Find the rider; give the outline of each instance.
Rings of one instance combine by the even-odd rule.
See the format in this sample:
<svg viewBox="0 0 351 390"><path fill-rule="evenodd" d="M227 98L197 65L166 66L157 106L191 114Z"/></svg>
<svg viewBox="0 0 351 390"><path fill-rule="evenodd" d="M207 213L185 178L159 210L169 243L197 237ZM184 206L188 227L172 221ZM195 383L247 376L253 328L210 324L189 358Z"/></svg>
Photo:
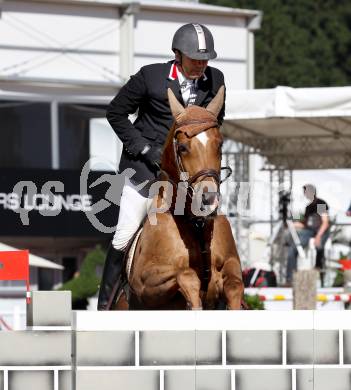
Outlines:
<svg viewBox="0 0 351 390"><path fill-rule="evenodd" d="M175 60L165 63L160 63L144 66L124 85L110 104L107 111L107 118L111 126L123 143L123 151L118 171L122 172L127 168L133 168L135 173L126 183L122 192L118 222L115 233L107 254L98 300L98 310L108 310L111 297L121 282L120 277L125 253L129 242L147 214L150 203L147 186L140 190L136 187L147 180L151 181L157 177L161 154L163 145L174 120L171 113L167 95L167 89L171 88L178 100L185 106L192 105L207 106L224 83L224 77L221 71L215 68L207 66L208 60L216 58L217 54L214 49L214 41L211 33L205 26L193 23L182 25L175 33L172 43L172 49L175 54ZM135 113L138 109L138 114L134 124L128 119L128 115ZM221 125L224 115L224 105L218 117L219 126Z"/></svg>

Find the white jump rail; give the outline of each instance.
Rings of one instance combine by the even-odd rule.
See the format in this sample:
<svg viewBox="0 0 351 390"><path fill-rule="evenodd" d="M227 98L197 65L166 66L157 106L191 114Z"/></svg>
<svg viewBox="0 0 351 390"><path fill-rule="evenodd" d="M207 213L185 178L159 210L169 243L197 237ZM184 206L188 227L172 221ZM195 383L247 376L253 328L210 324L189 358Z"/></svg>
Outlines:
<svg viewBox="0 0 351 390"><path fill-rule="evenodd" d="M116 330L131 330L135 331L156 330L258 330L287 330L310 329L324 330L351 329L351 311L345 311L290 311L256 311L251 311L128 311L114 311L104 312L82 311L74 311L72 329L76 331L88 331L97 330L101 331Z"/></svg>
<svg viewBox="0 0 351 390"><path fill-rule="evenodd" d="M36 390L140 390L228 390L310 390L312 385L314 390L349 390L351 386L351 312L347 310L341 311L114 311L107 312L87 311L70 311L70 297L64 292L38 293L34 294L27 330L18 332L0 332L4 347L0 369L0 390L17 390L16 382L31 389L31 381L41 384L34 386ZM47 301L56 302L48 307Z"/></svg>
<svg viewBox="0 0 351 390"><path fill-rule="evenodd" d="M270 370L277 372L283 369L289 370L291 390L300 390L297 386L297 372L316 368L320 370L351 369L351 364L344 364L344 331L351 330L351 315L349 311L330 312L322 311L202 311L179 311L145 312L141 311L129 312L91 312L75 311L73 317L73 330L78 332L91 331L134 331L135 349L135 364L131 366L77 366L77 372L92 371L149 371L158 372L159 378L159 390L165 390L165 373L169 372L194 370L198 371L221 370L230 370L230 390L237 390L238 376L248 370ZM221 331L221 363L210 365L178 364L174 365L141 365L139 360L140 334L150 331ZM227 364L227 333L233 331L281 331L281 351L282 361L278 364ZM337 336L338 359L337 364L288 364L287 333L300 330L305 331L333 331ZM325 388L316 386L316 390Z"/></svg>

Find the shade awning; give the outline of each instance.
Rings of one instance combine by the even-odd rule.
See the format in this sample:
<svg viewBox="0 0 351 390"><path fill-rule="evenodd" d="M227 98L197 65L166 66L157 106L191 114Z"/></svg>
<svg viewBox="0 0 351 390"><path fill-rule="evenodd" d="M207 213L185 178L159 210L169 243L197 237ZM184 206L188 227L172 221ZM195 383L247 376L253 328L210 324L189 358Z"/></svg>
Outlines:
<svg viewBox="0 0 351 390"><path fill-rule="evenodd" d="M64 267L58 264L44 258L31 254L29 254L29 265L32 266L36 267L54 269L62 270L65 268ZM5 244L4 243L0 243L0 252L3 251L15 251L20 249L18 249L13 247Z"/></svg>
<svg viewBox="0 0 351 390"><path fill-rule="evenodd" d="M302 88L278 87L274 89L250 90L237 90L227 91L225 120L222 130L225 136L236 141L252 147L255 151L266 157L268 164L288 169L318 169L351 168L351 87L321 88Z"/></svg>

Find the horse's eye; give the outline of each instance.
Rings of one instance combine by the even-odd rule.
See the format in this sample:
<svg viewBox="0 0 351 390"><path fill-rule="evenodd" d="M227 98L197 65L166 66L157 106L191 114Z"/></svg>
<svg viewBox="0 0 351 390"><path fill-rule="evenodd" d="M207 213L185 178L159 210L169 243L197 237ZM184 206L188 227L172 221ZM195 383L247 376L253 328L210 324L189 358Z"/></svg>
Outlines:
<svg viewBox="0 0 351 390"><path fill-rule="evenodd" d="M181 153L185 153L189 151L188 146L184 144L178 144L178 152Z"/></svg>

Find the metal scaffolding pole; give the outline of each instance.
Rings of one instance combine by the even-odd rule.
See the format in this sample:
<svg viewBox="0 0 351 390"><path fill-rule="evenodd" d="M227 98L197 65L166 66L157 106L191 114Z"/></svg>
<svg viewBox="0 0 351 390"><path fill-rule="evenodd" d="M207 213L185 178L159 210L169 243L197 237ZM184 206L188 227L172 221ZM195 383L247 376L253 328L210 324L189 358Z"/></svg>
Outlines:
<svg viewBox="0 0 351 390"><path fill-rule="evenodd" d="M247 263L249 259L249 232L250 220L245 211L250 208L250 202L249 195L247 191L250 182L249 177L249 148L243 145L238 146L237 150L224 152L223 157L225 166L229 166L233 169L233 173L226 183L225 190L225 197L224 202L226 205L227 216L230 222L236 242L238 251L243 264Z"/></svg>
<svg viewBox="0 0 351 390"><path fill-rule="evenodd" d="M292 171L282 168L270 167L263 169L269 170L270 176L270 231L271 235L270 254L270 262L278 277L278 282L283 282L285 275L285 264L286 256L284 244L284 227L280 219L279 206L279 191L287 191L291 194L292 186Z"/></svg>

